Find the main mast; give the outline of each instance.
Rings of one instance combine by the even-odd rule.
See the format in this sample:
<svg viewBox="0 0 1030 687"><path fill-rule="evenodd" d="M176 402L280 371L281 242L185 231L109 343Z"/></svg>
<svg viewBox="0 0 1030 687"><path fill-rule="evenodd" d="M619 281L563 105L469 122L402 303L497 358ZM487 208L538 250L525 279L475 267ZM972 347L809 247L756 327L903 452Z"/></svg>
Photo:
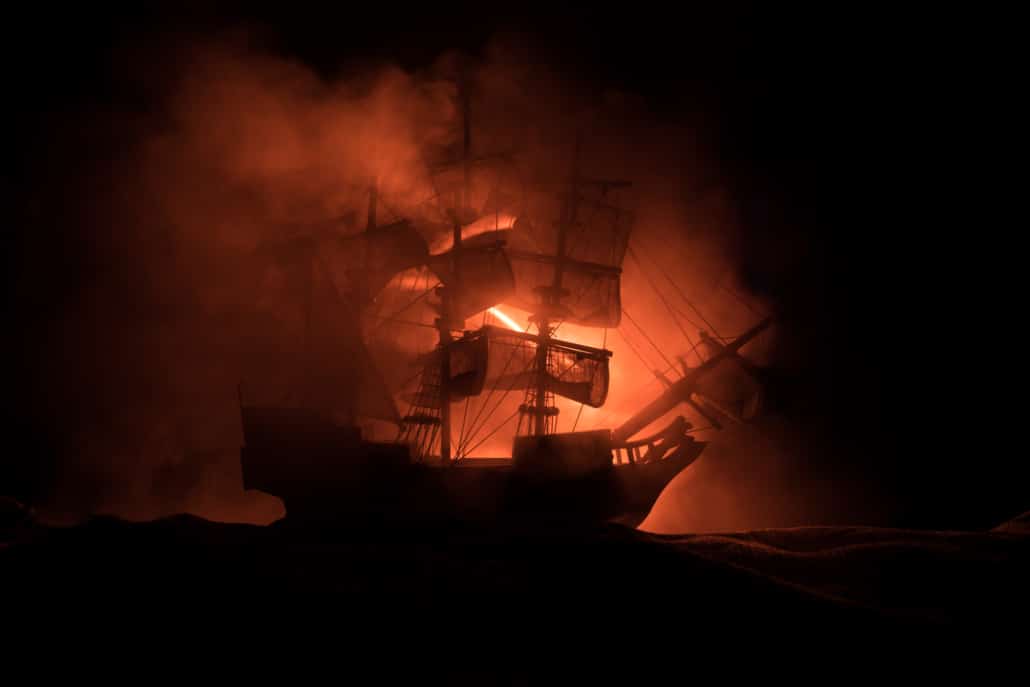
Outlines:
<svg viewBox="0 0 1030 687"><path fill-rule="evenodd" d="M440 448L441 462L448 465L451 461L451 414L449 381L451 376L449 344L453 341L451 331L461 308L455 307L455 299L460 297L462 288L461 277L461 250L464 213L469 201L471 132L470 127L470 105L467 84L463 74L458 81L459 95L463 120L462 153L463 178L456 209L453 215L451 266L451 284L440 288L441 312L436 321L441 352L441 364L439 388L440 408ZM459 329L464 327L463 321Z"/></svg>
<svg viewBox="0 0 1030 687"><path fill-rule="evenodd" d="M538 287L540 308L532 316L538 330L538 343L535 360L536 374L533 405L524 404L524 412L528 411L533 413L532 434L539 436L548 434L548 418L557 415L557 408L548 404L548 358L552 331L551 322L552 316L559 313L564 290L562 286L568 230L575 220L576 212L577 182L580 148L580 141L577 135L569 184L560 207L553 279L551 285Z"/></svg>

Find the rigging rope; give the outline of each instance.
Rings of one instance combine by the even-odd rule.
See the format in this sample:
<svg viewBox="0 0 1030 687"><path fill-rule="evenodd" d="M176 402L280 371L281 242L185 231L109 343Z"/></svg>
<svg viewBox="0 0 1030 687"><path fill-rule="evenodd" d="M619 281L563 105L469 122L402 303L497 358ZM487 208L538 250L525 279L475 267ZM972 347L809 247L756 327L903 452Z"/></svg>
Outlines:
<svg viewBox="0 0 1030 687"><path fill-rule="evenodd" d="M575 432L577 426L584 407L586 403L581 403L575 420L572 427L572 432ZM602 350L604 350L606 346L606 342L607 338L608 328L606 327L603 332L603 337L601 347Z"/></svg>
<svg viewBox="0 0 1030 687"><path fill-rule="evenodd" d="M464 442L465 432L465 427L471 396L466 396L461 426L459 431L458 446L457 457L461 458L460 449Z"/></svg>
<svg viewBox="0 0 1030 687"><path fill-rule="evenodd" d="M627 344L631 350L644 365L648 370L652 370L653 366L648 362L636 347L629 339L622 330L621 328L616 328L616 330Z"/></svg>
<svg viewBox="0 0 1030 687"><path fill-rule="evenodd" d="M584 407L585 403L581 403L571 430L573 432L575 432L577 426Z"/></svg>
<svg viewBox="0 0 1030 687"><path fill-rule="evenodd" d="M714 335L719 336L718 332L714 326L709 322L695 305L689 299L659 262L649 255L651 262L655 264L666 279L671 284L674 289L687 304L700 318L711 331Z"/></svg>
<svg viewBox="0 0 1030 687"><path fill-rule="evenodd" d="M496 433L500 429L513 419L520 411L518 408L514 412L492 430L481 440L466 452L466 456L470 453L475 450Z"/></svg>
<svg viewBox="0 0 1030 687"><path fill-rule="evenodd" d="M672 319L690 345L694 346L694 341L678 319L677 314L689 323L700 329L704 329L677 309L672 306L651 278L650 274L636 254L630 247L628 251L649 284L668 310Z"/></svg>
<svg viewBox="0 0 1030 687"><path fill-rule="evenodd" d="M467 449L467 445L472 441L479 432L481 432L486 423L498 409L510 392L513 391L518 382L518 378L516 376L509 386L498 399L492 410L488 411L479 425L470 431L469 436L465 443L465 456L470 451L475 449ZM486 403L483 404L482 409L486 409Z"/></svg>
<svg viewBox="0 0 1030 687"><path fill-rule="evenodd" d="M421 327L436 330L436 326L431 324L395 318L390 318L382 316L373 316L373 319L385 322L410 326Z"/></svg>
<svg viewBox="0 0 1030 687"><path fill-rule="evenodd" d="M466 396L463 413L462 421L459 433L458 447L457 454L460 459L461 456L461 450L467 441L465 434L465 429L471 397L472 396ZM481 328L486 327L488 310L484 310L482 318Z"/></svg>
<svg viewBox="0 0 1030 687"><path fill-rule="evenodd" d="M724 284L722 288L750 311L754 314L762 318L768 317L768 314L753 306L734 290Z"/></svg>
<svg viewBox="0 0 1030 687"><path fill-rule="evenodd" d="M648 342L658 353L663 360L668 365L672 365L672 363L665 355L650 336L647 333L635 320L624 307L621 311L640 332Z"/></svg>
<svg viewBox="0 0 1030 687"><path fill-rule="evenodd" d="M505 365L486 398L477 413L470 426L469 435L463 443L459 445L458 449L460 454L464 446L474 438L477 433L482 430L482 426L488 421L490 417L518 381L516 376L513 380L508 390L502 395L494 409L484 417L482 423L477 427L480 418L487 407L491 398L496 391L503 377L519 349L522 344L513 344L512 351Z"/></svg>
<svg viewBox="0 0 1030 687"><path fill-rule="evenodd" d="M608 409L598 418L597 425L603 425L602 421L608 419L618 411L622 411L627 406L632 403L636 403L637 397L649 387L659 381L660 377L656 376L641 385L617 407L613 407ZM673 369L672 365L661 372L664 376Z"/></svg>
<svg viewBox="0 0 1030 687"><path fill-rule="evenodd" d="M394 313L393 315L381 318L382 319L388 321L396 319L400 314L420 301L432 292L440 282L436 282L434 285L426 290L417 297ZM370 332L370 335L373 335L381 329L383 325L381 324Z"/></svg>

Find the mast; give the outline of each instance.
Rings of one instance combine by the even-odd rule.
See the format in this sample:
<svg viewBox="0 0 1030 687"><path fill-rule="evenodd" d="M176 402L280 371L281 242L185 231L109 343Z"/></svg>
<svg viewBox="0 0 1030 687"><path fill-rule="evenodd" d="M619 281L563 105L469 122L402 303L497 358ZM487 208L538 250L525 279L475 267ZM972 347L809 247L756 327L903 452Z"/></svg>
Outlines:
<svg viewBox="0 0 1030 687"><path fill-rule="evenodd" d="M763 332L772 322L771 318L766 318L730 343L721 347L718 353L698 367L692 369L682 378L669 386L664 393L632 416L619 427L613 430L613 439L624 441L675 408L681 402L691 403L691 395L696 391L698 379L725 359L735 356L739 349ZM697 411L701 409L695 405L691 404Z"/></svg>
<svg viewBox="0 0 1030 687"><path fill-rule="evenodd" d="M561 205L559 220L554 274L551 286L541 288L541 309L535 316L539 337L535 363L537 368L533 433L539 437L547 433L547 418L548 356L552 331L549 315L560 305L568 229L574 220L576 212L575 201L577 190L576 184L578 171L580 150L580 139L577 133L569 186Z"/></svg>
<svg viewBox="0 0 1030 687"><path fill-rule="evenodd" d="M447 464L451 463L451 415L449 382L451 374L449 345L452 341L451 330L454 317L458 310L455 306L455 298L460 296L462 290L461 275L461 249L464 214L469 198L470 176L470 152L471 142L469 94L465 76L463 73L459 77L458 86L463 121L462 152L463 182L457 200L457 207L453 217L451 264L452 283L440 289L441 305L441 317L436 320L439 338L439 344L442 349L440 383L440 450L442 463Z"/></svg>

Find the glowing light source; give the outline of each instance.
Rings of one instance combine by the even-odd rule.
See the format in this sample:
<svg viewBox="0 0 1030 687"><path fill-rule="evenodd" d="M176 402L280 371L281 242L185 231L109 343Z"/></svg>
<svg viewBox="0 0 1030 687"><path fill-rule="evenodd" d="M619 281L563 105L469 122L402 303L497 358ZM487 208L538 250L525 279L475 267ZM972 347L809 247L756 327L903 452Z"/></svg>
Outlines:
<svg viewBox="0 0 1030 687"><path fill-rule="evenodd" d="M519 332L523 331L516 321L495 307L490 307L488 310L490 313L512 329Z"/></svg>

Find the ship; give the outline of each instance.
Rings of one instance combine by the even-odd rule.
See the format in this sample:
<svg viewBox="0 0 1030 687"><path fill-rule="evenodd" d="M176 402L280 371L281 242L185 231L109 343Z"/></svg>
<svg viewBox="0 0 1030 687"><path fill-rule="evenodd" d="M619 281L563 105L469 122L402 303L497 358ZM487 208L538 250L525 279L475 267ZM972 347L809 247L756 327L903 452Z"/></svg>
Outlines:
<svg viewBox="0 0 1030 687"><path fill-rule="evenodd" d="M566 431L559 431L559 398L593 408L603 407L609 394L611 350L563 338L561 328L566 324L606 333L622 323L622 270L636 215L619 202L619 194L633 187L629 180L595 178L581 171L582 139L576 136L567 172L542 182L526 184L511 153L485 153L473 150L468 86L461 80L456 88L462 122L458 149L425 163L433 191L425 213L379 224L381 197L374 179L369 185L366 225L359 233L341 231L338 223L312 227L263 248L269 258L293 274L300 327L299 364L278 394L252 394L242 381L239 400L244 441L240 453L244 486L281 497L289 518L424 517L554 517L640 523L671 480L700 457L707 444L693 437L695 426L681 414L656 431L641 434L684 403L713 426L756 412L754 388L732 408L712 390L714 373L728 363L758 379L756 368L739 351L772 324L768 316L734 339L720 339L702 330L698 344L708 353L692 368L681 357L676 381L656 370L664 390L617 427L577 431L578 413ZM372 329L413 326L436 339L416 356L412 390L390 389L369 350L378 345L365 326L371 311ZM412 302L382 316L385 289L407 274ZM501 429L512 433L510 456L487 458L471 454ZM530 313L525 329L506 317L496 323L486 321L503 306ZM488 421L512 393L520 398L516 409L488 430ZM395 427L395 437L369 438L364 420ZM432 315L430 322L402 318L413 302ZM469 419L469 400L478 399L478 411ZM482 315L480 327L467 326Z"/></svg>

